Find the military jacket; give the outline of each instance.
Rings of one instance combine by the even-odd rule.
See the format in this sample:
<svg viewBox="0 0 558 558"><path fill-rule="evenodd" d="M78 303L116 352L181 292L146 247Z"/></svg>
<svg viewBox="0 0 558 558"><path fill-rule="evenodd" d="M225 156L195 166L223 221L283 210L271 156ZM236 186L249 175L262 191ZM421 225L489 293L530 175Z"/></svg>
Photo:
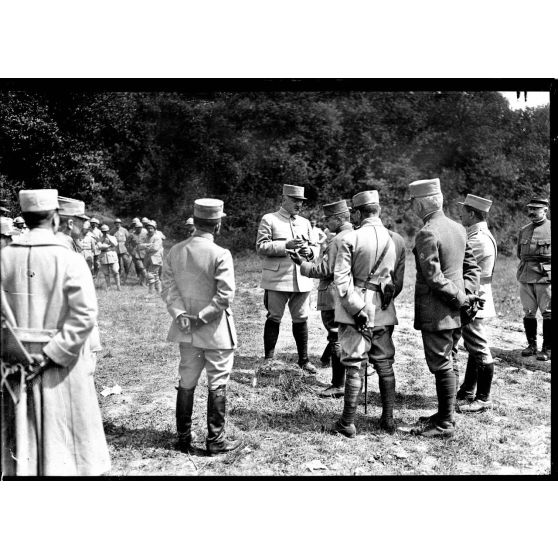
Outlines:
<svg viewBox="0 0 558 558"><path fill-rule="evenodd" d="M290 292L308 292L312 290L313 280L302 275L299 267L291 259L286 250L286 243L295 238L303 238L311 242L312 237L310 221L298 215L292 218L284 208L280 208L277 212L264 215L259 226L256 243L256 250L262 259L262 266L263 270L261 285L262 289ZM310 246L315 258L319 253L319 246Z"/></svg>
<svg viewBox="0 0 558 558"><path fill-rule="evenodd" d="M97 244L103 233L101 232L99 228L95 228L94 230L93 228L89 231L95 241L93 248L94 255L97 256L101 253L101 251Z"/></svg>
<svg viewBox="0 0 558 558"><path fill-rule="evenodd" d="M162 297L166 302L168 311L173 319L167 337L167 341L189 343L198 348L215 349L233 349L237 342L236 332L231 307L235 291L235 282L233 262L230 251L219 246L213 242L213 235L203 231L196 231L193 236L173 246L165 259L162 278ZM188 333L180 331L175 319L183 313L198 317L206 324Z"/></svg>
<svg viewBox="0 0 558 558"><path fill-rule="evenodd" d="M118 257L116 252L116 248L118 243L115 237L111 235L107 234L101 237L97 243L97 245L100 251L99 263L104 264L112 264L118 262Z"/></svg>
<svg viewBox="0 0 558 558"><path fill-rule="evenodd" d="M497 255L497 246L496 241L490 232L486 222L483 221L467 227L467 239L470 246L473 251L475 258L480 268L480 281L479 294L484 300L484 307L477 312L476 318L490 318L496 315L492 292L492 281Z"/></svg>
<svg viewBox="0 0 558 558"><path fill-rule="evenodd" d="M545 219L542 223L538 224L531 223L525 226L520 230L517 247L517 255L520 261L517 273L517 278L519 282L526 283L551 283L551 220Z"/></svg>
<svg viewBox="0 0 558 558"><path fill-rule="evenodd" d="M332 237L331 241L327 246L323 254L319 263L303 262L301 265L301 274L307 277L320 279L318 290L317 309L321 311L328 310L334 310L335 306L335 300L334 295L335 291L335 287L333 279L334 268L340 240L344 235L353 230L352 223L344 223L336 235Z"/></svg>
<svg viewBox="0 0 558 558"><path fill-rule="evenodd" d="M414 252L416 265L415 306L414 328L419 330L436 331L461 327L460 310L468 294L476 294L479 289L480 268L476 261L474 254L468 242L465 227L446 217L441 209L427 216L423 228L416 234Z"/></svg>
<svg viewBox="0 0 558 558"><path fill-rule="evenodd" d="M153 265L163 265L163 246L161 236L155 231L151 236L147 235L144 242L138 245L138 248L145 250L144 263L146 266Z"/></svg>
<svg viewBox="0 0 558 558"><path fill-rule="evenodd" d="M139 259L143 259L145 255L145 248L140 248L140 244L145 243L147 236L147 232L145 228L143 228L137 233L135 228L129 236L128 244L130 248L130 252L133 257Z"/></svg>
<svg viewBox="0 0 558 558"><path fill-rule="evenodd" d="M395 286L395 297L399 294L403 285L405 265L405 245L401 236L385 227L379 217L372 217L363 220L359 228L344 235L339 244L334 270L334 280L337 293L335 304L335 321L339 323L354 324L353 316L363 309L367 313L370 327L393 325L398 323L393 299L386 309L382 311L379 284L391 280ZM373 275L369 275L387 245L387 251ZM365 283L374 288L366 288Z"/></svg>
<svg viewBox="0 0 558 558"><path fill-rule="evenodd" d="M123 226L118 229L114 229L113 235L116 239L118 244L116 250L117 254L121 255L122 254L127 254L128 252L126 245L128 238L130 233Z"/></svg>

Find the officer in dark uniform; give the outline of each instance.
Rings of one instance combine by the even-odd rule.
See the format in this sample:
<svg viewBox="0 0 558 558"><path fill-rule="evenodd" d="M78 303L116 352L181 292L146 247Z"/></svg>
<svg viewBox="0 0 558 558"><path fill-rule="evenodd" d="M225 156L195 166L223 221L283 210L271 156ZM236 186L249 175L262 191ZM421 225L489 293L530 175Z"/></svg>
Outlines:
<svg viewBox="0 0 558 558"><path fill-rule="evenodd" d="M476 295L479 289L480 268L467 241L467 233L463 226L445 216L439 178L415 181L409 185L413 208L424 223L423 228L416 234L414 252L417 272L415 290L415 329L421 330L426 362L430 371L435 375L439 411L431 417L427 417L415 432L427 437L452 436L455 430L454 411L457 380L452 355L456 353L461 334L461 313L465 312L472 316L477 306L482 299Z"/></svg>
<svg viewBox="0 0 558 558"><path fill-rule="evenodd" d="M543 319L543 340L542 351L538 354L537 359L544 361L551 359L551 221L546 217L549 205L549 200L545 198L532 198L527 206L528 216L532 222L524 227L519 232L517 251L517 255L520 260L517 276L520 286L519 292L524 314L524 326L528 345L522 352L522 356L533 356L537 354L537 324L536 313L539 308Z"/></svg>

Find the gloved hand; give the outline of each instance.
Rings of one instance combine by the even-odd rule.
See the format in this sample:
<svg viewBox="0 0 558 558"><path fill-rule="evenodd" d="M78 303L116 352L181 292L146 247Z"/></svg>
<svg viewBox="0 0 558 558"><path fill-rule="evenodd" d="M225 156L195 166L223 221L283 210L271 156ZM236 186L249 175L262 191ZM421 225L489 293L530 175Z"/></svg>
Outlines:
<svg viewBox="0 0 558 558"><path fill-rule="evenodd" d="M42 353L40 354L34 353L29 355L33 362L28 368L28 372L26 376L27 382L33 379L37 376L43 373L45 369L49 367L54 365L54 363L46 354Z"/></svg>
<svg viewBox="0 0 558 558"><path fill-rule="evenodd" d="M355 322L355 326L357 330L362 332L368 325L368 316L364 310L365 309L363 309L353 316L353 318Z"/></svg>
<svg viewBox="0 0 558 558"><path fill-rule="evenodd" d="M302 261L302 260L298 252L291 250L287 250L287 252L292 260L296 265L301 265Z"/></svg>
<svg viewBox="0 0 558 558"><path fill-rule="evenodd" d="M307 246L305 246L299 250L300 255L302 256L308 261L312 259L313 259L313 253L311 249Z"/></svg>

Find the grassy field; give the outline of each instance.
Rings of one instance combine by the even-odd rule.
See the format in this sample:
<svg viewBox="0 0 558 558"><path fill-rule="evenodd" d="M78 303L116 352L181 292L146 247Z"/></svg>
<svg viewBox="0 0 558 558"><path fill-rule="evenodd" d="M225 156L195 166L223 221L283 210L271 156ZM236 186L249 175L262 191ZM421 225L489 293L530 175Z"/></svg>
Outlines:
<svg viewBox="0 0 558 558"><path fill-rule="evenodd" d="M121 292L98 290L103 351L99 355L96 379L98 390L119 384L122 394L99 397L112 460L112 475L254 475L329 475L419 475L550 474L550 364L520 357L520 351L525 345L513 258L500 258L496 269L494 288L498 317L490 324L491 344L496 360L493 390L494 410L473 416L457 415L457 435L451 440L429 440L398 434L389 436L378 429L381 406L376 376L369 377L368 414L359 405L356 440L324 434L321 427L334 421L342 410L342 400L321 400L314 393L330 382L330 369L321 369L316 378L296 376L296 353L287 310L276 353L285 366L282 373L266 377L257 372L262 363L264 322L263 291L259 288L260 262L254 255L235 257L237 288L233 309L240 340L228 389L228 432L243 441L240 449L220 457L205 457L207 384L203 374L195 396L194 431L198 439L190 456L173 450L175 426L174 419L178 356L177 346L164 341L171 320L160 297L149 298L133 277ZM420 333L412 329L415 264L408 256L405 288L396 303L400 323L395 329L396 421L410 422L436 409L435 384L425 364ZM316 293L312 292L309 349L312 361L317 362L325 345L325 333L315 307ZM467 358L464 349L459 357L462 372Z"/></svg>

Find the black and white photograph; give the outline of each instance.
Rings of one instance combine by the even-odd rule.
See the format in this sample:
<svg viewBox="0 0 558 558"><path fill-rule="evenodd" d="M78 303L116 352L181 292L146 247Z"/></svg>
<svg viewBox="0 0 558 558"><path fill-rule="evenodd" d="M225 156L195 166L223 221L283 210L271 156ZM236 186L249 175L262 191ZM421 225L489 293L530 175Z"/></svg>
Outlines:
<svg viewBox="0 0 558 558"><path fill-rule="evenodd" d="M548 476L551 472L551 264L550 103L557 90L553 80L241 80L5 80L0 87L0 177L2 196L2 477L331 477Z"/></svg>

